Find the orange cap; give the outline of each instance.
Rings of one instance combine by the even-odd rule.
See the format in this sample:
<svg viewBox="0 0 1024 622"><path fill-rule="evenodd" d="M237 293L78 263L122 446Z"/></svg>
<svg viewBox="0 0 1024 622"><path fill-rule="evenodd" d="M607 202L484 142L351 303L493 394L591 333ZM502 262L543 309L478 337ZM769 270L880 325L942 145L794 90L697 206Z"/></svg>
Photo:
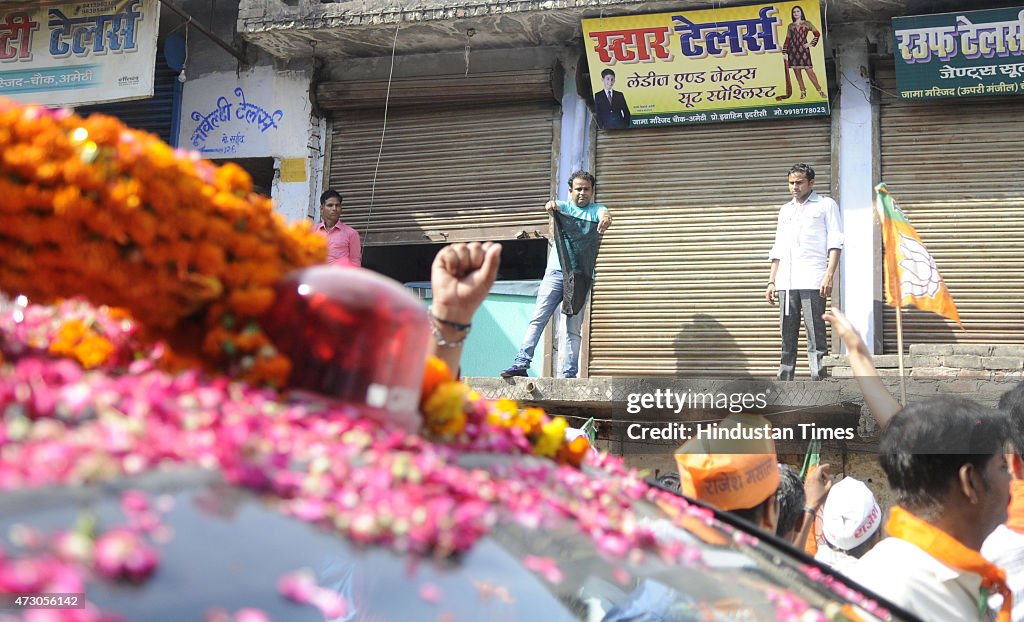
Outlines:
<svg viewBox="0 0 1024 622"><path fill-rule="evenodd" d="M776 454L691 454L677 453L675 457L679 471L681 488L683 494L708 503L722 510L728 511L755 507L775 493L780 480Z"/></svg>
<svg viewBox="0 0 1024 622"><path fill-rule="evenodd" d="M726 511L753 508L775 493L780 481L774 442L767 433L741 434L740 440L692 439L680 447L675 455L682 493ZM763 417L745 414L728 416L719 423L719 428L745 428L756 431L770 430L771 424Z"/></svg>

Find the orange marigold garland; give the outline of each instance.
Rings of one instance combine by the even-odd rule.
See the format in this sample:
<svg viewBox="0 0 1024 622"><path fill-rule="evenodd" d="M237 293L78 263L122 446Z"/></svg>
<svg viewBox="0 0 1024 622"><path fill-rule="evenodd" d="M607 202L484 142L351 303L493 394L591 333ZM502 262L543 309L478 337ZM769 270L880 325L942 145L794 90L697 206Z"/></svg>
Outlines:
<svg viewBox="0 0 1024 622"><path fill-rule="evenodd" d="M427 434L466 450L511 453L518 451L555 459L563 463L579 466L591 447L585 438L580 437L571 442L565 441L566 420L561 417L549 417L542 409L534 407L521 407L516 401L505 399L494 401L486 400L463 383L454 380L445 363L435 357L429 357L424 378L421 405L425 430Z"/></svg>
<svg viewBox="0 0 1024 622"><path fill-rule="evenodd" d="M80 319L71 319L64 322L58 330L55 339L50 343L48 350L52 355L70 357L76 359L86 369L92 369L107 362L115 351L115 347L111 341L99 333Z"/></svg>
<svg viewBox="0 0 1024 622"><path fill-rule="evenodd" d="M167 367L181 368L199 365L240 377L252 383L284 386L291 363L277 351L255 320L274 302L273 285L289 271L324 261L326 242L305 223L286 224L266 198L253 193L249 175L232 163L219 168L193 153L171 148L152 135L129 129L114 118L96 114L84 120L64 110L52 111L0 99L0 254L0 291L24 295L43 304L60 297L83 296L94 303L126 308L151 339L164 338L172 348L162 360ZM566 420L507 400L489 402L454 378L441 360L428 361L421 405L427 433L468 449L532 453L578 466L589 449L588 443L565 443ZM79 320L67 319L47 348L52 355L74 357L86 368L109 364L117 348L103 335Z"/></svg>
<svg viewBox="0 0 1024 622"><path fill-rule="evenodd" d="M156 338L173 336L176 350L188 364L203 360L209 368L233 373L249 381L280 386L288 376L289 362L276 352L254 321L273 300L273 284L287 272L325 260L325 242L304 223L287 224L274 212L271 200L253 193L250 176L234 164L218 167L191 152L173 149L152 135L129 129L112 117L94 115L84 120L70 113L0 100L0 252L0 290L42 302L80 294L93 302L124 307ZM71 326L56 348L90 365L103 358L103 343L96 341L83 342Z"/></svg>

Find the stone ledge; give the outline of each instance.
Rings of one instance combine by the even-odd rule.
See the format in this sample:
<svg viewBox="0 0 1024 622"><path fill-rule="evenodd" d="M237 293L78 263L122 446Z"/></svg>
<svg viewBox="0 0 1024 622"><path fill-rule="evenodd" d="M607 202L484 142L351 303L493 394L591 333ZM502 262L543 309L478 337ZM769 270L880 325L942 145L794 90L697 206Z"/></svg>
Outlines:
<svg viewBox="0 0 1024 622"><path fill-rule="evenodd" d="M944 367L974 369L981 369L981 356L977 355L961 354L947 355L942 357Z"/></svg>
<svg viewBox="0 0 1024 622"><path fill-rule="evenodd" d="M794 420L807 421L812 417L849 414L852 409L860 409L864 402L859 386L853 378L832 377L822 382L781 382L772 380L639 377L570 379L550 378L475 378L464 379L469 386L488 399L508 398L529 404L539 405L552 412L571 413L586 411L600 418L610 419L636 417L639 413L628 413L626 408L631 394L654 394L658 391L728 394L766 393L765 408L753 412L763 412L771 416L783 415ZM985 372L986 377L958 376L959 370L942 370L946 375L911 376L906 382L908 399L921 399L938 395L967 396L985 405L994 407L1003 393L1015 387L1021 376L996 377L994 372ZM728 412L720 409L688 409L677 412L670 408L650 408L639 411L659 420L689 420ZM900 388L899 378L887 375L881 379L891 393L898 395Z"/></svg>
<svg viewBox="0 0 1024 622"><path fill-rule="evenodd" d="M945 355L953 353L953 344L911 344L909 347L909 353L912 355Z"/></svg>
<svg viewBox="0 0 1024 622"><path fill-rule="evenodd" d="M1024 369L1024 347L1010 346L931 344L915 344L910 346L911 354L904 356L904 372L911 377L972 377L983 378L990 377L989 372L1015 372ZM823 366L830 369L833 377L851 377L848 355L829 355L823 358ZM873 356L874 365L882 376L898 375L899 357L893 353ZM1013 377L1002 373L999 378Z"/></svg>
<svg viewBox="0 0 1024 622"><path fill-rule="evenodd" d="M1019 370L1024 368L1024 358L1017 358L1009 356L993 356L991 357L986 357L982 359L982 364L986 369L997 370Z"/></svg>

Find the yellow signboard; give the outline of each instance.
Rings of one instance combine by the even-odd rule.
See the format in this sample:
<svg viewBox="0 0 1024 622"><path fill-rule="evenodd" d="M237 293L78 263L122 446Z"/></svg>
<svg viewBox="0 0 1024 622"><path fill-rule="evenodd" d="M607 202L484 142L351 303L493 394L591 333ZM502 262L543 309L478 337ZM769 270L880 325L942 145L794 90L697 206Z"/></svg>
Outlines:
<svg viewBox="0 0 1024 622"><path fill-rule="evenodd" d="M280 182L302 182L306 181L306 158L286 158L281 160L280 173Z"/></svg>
<svg viewBox="0 0 1024 622"><path fill-rule="evenodd" d="M797 1L729 8L589 19L582 21L598 122L604 129L827 115L829 110L819 2Z"/></svg>

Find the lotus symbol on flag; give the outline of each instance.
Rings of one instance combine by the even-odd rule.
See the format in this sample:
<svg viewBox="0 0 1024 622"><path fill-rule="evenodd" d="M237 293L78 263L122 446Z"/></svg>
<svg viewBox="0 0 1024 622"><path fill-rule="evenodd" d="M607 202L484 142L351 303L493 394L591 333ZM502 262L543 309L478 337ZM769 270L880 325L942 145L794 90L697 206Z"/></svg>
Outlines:
<svg viewBox="0 0 1024 622"><path fill-rule="evenodd" d="M934 298L939 291L942 283L935 261L922 244L917 240L900 233L899 247L902 258L899 265L902 269L901 288L905 296Z"/></svg>

